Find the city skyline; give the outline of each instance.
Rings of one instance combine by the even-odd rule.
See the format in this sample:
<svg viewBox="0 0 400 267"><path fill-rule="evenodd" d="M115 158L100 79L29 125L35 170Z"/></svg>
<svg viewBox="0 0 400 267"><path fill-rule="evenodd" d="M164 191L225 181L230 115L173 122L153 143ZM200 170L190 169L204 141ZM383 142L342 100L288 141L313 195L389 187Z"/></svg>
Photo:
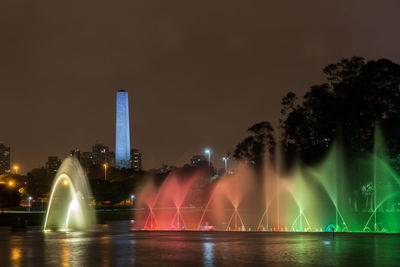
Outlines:
<svg viewBox="0 0 400 267"><path fill-rule="evenodd" d="M205 2L195 4L183 1L174 4L161 1L112 5L96 2L96 7L77 2L40 4L34 2L24 5L6 1L0 5L1 22L0 27L4 39L0 46L3 62L0 73L0 99L6 100L0 106L2 117L0 141L11 147L11 162L20 164L23 173L43 164L49 154L64 158L74 146L88 151L96 139L112 148L115 138L115 105L112 99L116 88L124 88L130 92L132 136L132 144L143 152L145 168L158 168L163 162L169 165L181 165L208 146L220 155L212 154L222 166L218 159L234 148L246 135L246 129L257 122L266 120L278 124L281 98L287 91L293 91L300 96L312 85L324 81L322 70L328 64L356 55L369 59L387 58L399 63L400 38L395 27L400 21L396 11L400 9L400 2L337 1L328 3L315 1L293 3L256 1L251 5L243 5L241 1L224 1L215 3Z"/></svg>
<svg viewBox="0 0 400 267"><path fill-rule="evenodd" d="M114 151L110 150L108 146L101 143L99 143L97 139L91 147L93 151L84 151L77 147L71 149L66 157L59 156L59 154L49 155L43 161L44 163L33 167L33 168L24 172L21 172L21 162L13 162L9 161L6 163L9 167L0 172L0 176L2 174L11 173L23 175L35 169L42 168L48 169L55 173L63 160L70 156L76 157L83 167L87 167L91 165L98 165L102 166L107 163L107 167L115 167ZM167 167L182 167L186 165L198 166L193 160L195 158L206 158L204 151L200 151L196 152L188 158L187 162L183 162L182 165L169 165L162 162L159 166L143 168L142 152L137 148L130 149L130 156L131 168L135 171L153 171ZM232 159L226 156L225 156L221 158L216 157L210 159L211 164L220 167L219 160L223 160L223 167L228 163L224 163ZM95 151L96 147L105 147L108 151ZM94 159L92 153L96 153L100 154L105 153L103 157L96 158L100 156L96 155ZM0 148L5 144L0 143ZM53 164L56 160L58 164ZM48 165L52 163L52 167ZM10 148L8 146L9 151L10 153Z"/></svg>
<svg viewBox="0 0 400 267"><path fill-rule="evenodd" d="M140 167L134 165L132 169L139 170L153 170L163 168L166 166L182 166L193 163L191 158L205 153L201 150L195 151L185 160L177 164L166 164L167 160L163 161L158 165L143 168L145 165L142 160L142 154L140 148L134 147L130 145L132 142L133 136L130 135L130 124L133 119L130 113L129 100L129 96L128 92L122 89L115 90L116 99L115 110L116 118L114 123L115 127L115 132L117 132L118 125L121 125L126 119L128 124L123 130L128 132L121 135L122 138L127 139L128 145L129 157L130 165L133 159L131 157L138 157L132 155L132 151L136 151L136 153L140 153ZM29 169L26 168L23 162L15 160L9 160L9 170L11 173L16 171L12 168L18 168L18 174L25 174L36 168L44 168L48 169L48 161L52 158L62 160L72 155L77 151L84 154L79 156L79 158L84 157L85 153L93 153L91 152L84 152L84 150L77 146L70 149L68 154L64 151L59 153L54 153L45 157L43 164L36 165ZM214 162L215 166L219 167L224 166L224 163L219 163L220 159L224 161L230 151L226 153L217 152L217 158L214 159L210 158L210 162ZM102 146L105 145L108 150L109 145L96 139L94 146L90 145L93 148L98 145ZM12 148L9 145L9 158L13 158ZM123 116L118 117L118 106L119 104ZM117 136L114 141L116 152L118 148ZM122 165L117 167L117 160L115 157L115 163L111 164L117 168L122 168ZM6 146L0 141L0 145ZM103 162L109 164L107 160ZM111 149L110 152L114 153Z"/></svg>
<svg viewBox="0 0 400 267"><path fill-rule="evenodd" d="M44 163L24 172L21 172L21 163L13 162L9 161L10 155L10 147L6 147L3 143L0 143L0 148L5 147L7 151L8 162L2 165L8 167L3 169L0 174L12 173L16 174L16 173L24 175L29 172L35 169L42 168L48 169L51 173L55 173L60 165L62 160L69 156L76 157L83 167L86 168L97 164L101 166L105 164L109 167L115 167L115 153L110 148L97 140L95 142L91 147L91 151L84 151L77 147L71 149L67 156L65 158L61 157L57 154L47 156ZM142 154L139 148L132 148L130 151L130 158L131 168L135 171L148 171L153 172L156 170L160 170L166 167L182 167L186 165L197 166L208 162L205 151L199 151L190 156L187 162L183 162L181 166L175 165L169 165L162 163L158 166L150 168L143 168ZM229 160L234 160L225 155L221 158L217 157L213 158L210 153L210 161L213 166L215 165L220 167L219 160L222 160L224 168L226 169ZM215 153L209 149L205 150ZM0 163L2 163L2 158L0 158Z"/></svg>

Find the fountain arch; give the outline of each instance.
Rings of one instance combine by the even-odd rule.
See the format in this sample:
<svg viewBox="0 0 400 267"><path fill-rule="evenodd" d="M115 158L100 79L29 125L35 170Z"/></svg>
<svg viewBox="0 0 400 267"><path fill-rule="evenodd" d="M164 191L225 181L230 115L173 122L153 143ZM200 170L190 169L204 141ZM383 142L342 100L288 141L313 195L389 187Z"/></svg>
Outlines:
<svg viewBox="0 0 400 267"><path fill-rule="evenodd" d="M95 217L94 212L90 204L91 191L89 185L88 180L78 160L72 157L65 159L57 172L53 182L47 210L44 223L43 230L59 230L78 229L83 230L88 228L95 223Z"/></svg>

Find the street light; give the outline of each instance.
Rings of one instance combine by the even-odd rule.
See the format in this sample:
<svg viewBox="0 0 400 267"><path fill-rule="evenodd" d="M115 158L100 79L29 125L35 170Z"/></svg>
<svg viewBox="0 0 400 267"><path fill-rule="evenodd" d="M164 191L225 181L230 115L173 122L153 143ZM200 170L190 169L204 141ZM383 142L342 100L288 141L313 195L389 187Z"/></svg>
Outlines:
<svg viewBox="0 0 400 267"><path fill-rule="evenodd" d="M106 175L107 173L107 166L108 166L106 162L105 164L103 164L104 169L105 173L104 175L105 179L106 181L107 179Z"/></svg>
<svg viewBox="0 0 400 267"><path fill-rule="evenodd" d="M32 198L30 195L28 198L28 203L29 213L31 210L31 202Z"/></svg>
<svg viewBox="0 0 400 267"><path fill-rule="evenodd" d="M131 207L133 207L133 201L135 197L133 194L130 196L130 199Z"/></svg>
<svg viewBox="0 0 400 267"><path fill-rule="evenodd" d="M19 174L18 173L19 166L18 165L14 165L14 167L13 167L15 171L15 174Z"/></svg>
<svg viewBox="0 0 400 267"><path fill-rule="evenodd" d="M223 157L222 159L224 162L225 169L225 173L227 173L227 164L228 158L227 157Z"/></svg>
<svg viewBox="0 0 400 267"><path fill-rule="evenodd" d="M208 147L207 149L205 149L204 153L207 154L208 154L209 171L209 176L211 173L211 151Z"/></svg>

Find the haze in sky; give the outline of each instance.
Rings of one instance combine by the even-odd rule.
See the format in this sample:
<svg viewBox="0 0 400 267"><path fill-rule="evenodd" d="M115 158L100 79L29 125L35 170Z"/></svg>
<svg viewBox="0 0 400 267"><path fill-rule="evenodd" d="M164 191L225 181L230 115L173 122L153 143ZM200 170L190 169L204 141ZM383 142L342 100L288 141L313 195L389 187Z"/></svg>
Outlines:
<svg viewBox="0 0 400 267"><path fill-rule="evenodd" d="M96 139L114 150L115 122L115 92L122 87L130 93L132 147L142 150L145 169L159 167L162 163L180 165L189 162L191 155L201 153L206 146L213 150L212 158L218 167L224 166L221 158L246 136L246 129L254 123L267 120L275 124L279 121L281 97L290 90L302 95L311 85L324 82L322 70L327 64L334 63L345 57L362 56L369 60L384 57L396 62L400 60L400 36L398 32L400 1L341 0L329 1L312 0L308 1L246 1L224 0L217 1L157 0L125 1L24 1L5 0L0 2L0 82L1 116L0 141L11 146L12 162L20 164L23 172L42 166L51 154L65 158L73 147L89 152Z"/></svg>

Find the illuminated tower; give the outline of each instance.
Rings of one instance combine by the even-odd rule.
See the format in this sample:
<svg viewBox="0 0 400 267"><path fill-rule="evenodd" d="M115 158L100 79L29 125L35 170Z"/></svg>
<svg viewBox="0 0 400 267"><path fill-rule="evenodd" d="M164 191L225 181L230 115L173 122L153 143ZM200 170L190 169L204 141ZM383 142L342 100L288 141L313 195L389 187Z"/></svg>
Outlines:
<svg viewBox="0 0 400 267"><path fill-rule="evenodd" d="M130 138L129 115L129 107L128 92L122 90L117 91L116 108L116 136L115 159L115 167L119 169L124 168L131 168L130 159Z"/></svg>

